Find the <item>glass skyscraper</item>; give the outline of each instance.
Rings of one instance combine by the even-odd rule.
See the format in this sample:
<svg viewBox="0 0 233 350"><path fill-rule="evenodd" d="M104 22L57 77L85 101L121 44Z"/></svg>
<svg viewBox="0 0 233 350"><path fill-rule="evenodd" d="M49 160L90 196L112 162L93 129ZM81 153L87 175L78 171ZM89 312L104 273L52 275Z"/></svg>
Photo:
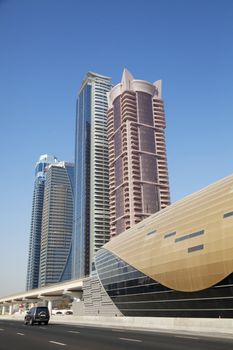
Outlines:
<svg viewBox="0 0 233 350"><path fill-rule="evenodd" d="M27 290L38 288L39 274L40 254L41 238L42 218L44 198L44 187L46 176L47 166L50 164L57 163L57 158L51 155L43 154L45 155L41 155L35 167L35 178L34 187L32 208L31 227L30 232L29 251L27 272L26 289Z"/></svg>
<svg viewBox="0 0 233 350"><path fill-rule="evenodd" d="M44 199L42 223L41 238L40 270L39 273L39 286L43 286L54 283L60 282L71 279L71 261L73 214L73 175L74 167L73 163L63 162L49 165L48 168L44 191Z"/></svg>
<svg viewBox="0 0 233 350"><path fill-rule="evenodd" d="M74 215L73 248L73 257L72 278L78 278L89 274L94 255L99 248L109 240L109 185L108 162L107 121L107 93L111 88L111 78L89 72L82 83L78 96L77 103L76 129L75 152L75 192Z"/></svg>

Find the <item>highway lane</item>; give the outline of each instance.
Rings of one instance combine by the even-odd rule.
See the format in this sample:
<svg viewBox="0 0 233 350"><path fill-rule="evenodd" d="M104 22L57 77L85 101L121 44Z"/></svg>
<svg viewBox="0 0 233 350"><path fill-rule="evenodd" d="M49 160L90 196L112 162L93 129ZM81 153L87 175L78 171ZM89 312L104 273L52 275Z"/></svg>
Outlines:
<svg viewBox="0 0 233 350"><path fill-rule="evenodd" d="M139 331L134 331L100 328L96 328L84 326L80 326L56 324L51 324L47 326L40 325L28 326L23 325L22 321L10 321L0 320L0 350L39 350L43 349L47 350L58 350L62 348L69 350L133 350L200 350L233 350L233 339L227 339L207 338L194 335L169 334L165 333L155 333Z"/></svg>

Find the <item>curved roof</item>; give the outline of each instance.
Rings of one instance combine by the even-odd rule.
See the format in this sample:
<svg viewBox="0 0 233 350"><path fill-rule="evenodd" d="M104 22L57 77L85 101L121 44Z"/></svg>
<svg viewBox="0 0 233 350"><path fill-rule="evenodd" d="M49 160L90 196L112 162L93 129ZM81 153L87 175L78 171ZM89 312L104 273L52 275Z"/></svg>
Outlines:
<svg viewBox="0 0 233 350"><path fill-rule="evenodd" d="M158 282L172 289L183 291L196 291L211 287L222 280L233 272L233 174L173 204L161 211L151 216L113 239L103 247L119 257L129 264Z"/></svg>

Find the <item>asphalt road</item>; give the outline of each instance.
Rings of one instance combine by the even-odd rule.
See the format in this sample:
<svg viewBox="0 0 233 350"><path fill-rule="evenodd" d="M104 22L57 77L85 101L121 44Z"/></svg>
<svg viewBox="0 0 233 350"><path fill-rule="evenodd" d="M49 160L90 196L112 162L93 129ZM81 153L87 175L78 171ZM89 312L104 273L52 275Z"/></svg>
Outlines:
<svg viewBox="0 0 233 350"><path fill-rule="evenodd" d="M233 339L222 339L202 337L192 335L188 335L157 333L110 329L95 328L84 326L78 326L58 324L50 324L46 326L41 325L25 326L22 321L0 320L0 350L58 350L62 348L69 350L139 350L145 350L147 349L160 350L228 350L233 349Z"/></svg>

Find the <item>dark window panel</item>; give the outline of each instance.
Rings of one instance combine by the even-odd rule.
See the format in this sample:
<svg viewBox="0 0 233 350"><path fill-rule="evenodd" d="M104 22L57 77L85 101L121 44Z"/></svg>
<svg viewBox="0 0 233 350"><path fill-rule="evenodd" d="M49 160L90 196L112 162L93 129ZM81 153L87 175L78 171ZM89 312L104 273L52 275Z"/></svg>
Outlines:
<svg viewBox="0 0 233 350"><path fill-rule="evenodd" d="M137 92L138 106L138 116L139 122L145 124L153 126L154 124L153 118L152 101L152 96L149 94L142 92Z"/></svg>
<svg viewBox="0 0 233 350"><path fill-rule="evenodd" d="M155 230L148 232L147 235L148 236L156 233L156 230Z"/></svg>
<svg viewBox="0 0 233 350"><path fill-rule="evenodd" d="M199 245L191 247L188 248L188 253L189 253L200 250L204 249L204 245L202 244L200 245Z"/></svg>
<svg viewBox="0 0 233 350"><path fill-rule="evenodd" d="M183 241L184 240L193 238L204 234L204 230L200 230L202 231L199 231L192 233L179 237L175 239L175 242Z"/></svg>
<svg viewBox="0 0 233 350"><path fill-rule="evenodd" d="M232 212L224 213L223 218L230 217L228 216L233 216L233 210Z"/></svg>
<svg viewBox="0 0 233 350"><path fill-rule="evenodd" d="M113 104L114 114L114 130L116 130L120 127L121 123L121 111L120 100L120 96L119 96L114 100Z"/></svg>
<svg viewBox="0 0 233 350"><path fill-rule="evenodd" d="M176 233L174 230L174 232L168 233L164 235L164 238L168 238L177 234Z"/></svg>
<svg viewBox="0 0 233 350"><path fill-rule="evenodd" d="M141 151L155 153L155 136L154 129L145 126L141 126L139 127L140 141L140 149Z"/></svg>

